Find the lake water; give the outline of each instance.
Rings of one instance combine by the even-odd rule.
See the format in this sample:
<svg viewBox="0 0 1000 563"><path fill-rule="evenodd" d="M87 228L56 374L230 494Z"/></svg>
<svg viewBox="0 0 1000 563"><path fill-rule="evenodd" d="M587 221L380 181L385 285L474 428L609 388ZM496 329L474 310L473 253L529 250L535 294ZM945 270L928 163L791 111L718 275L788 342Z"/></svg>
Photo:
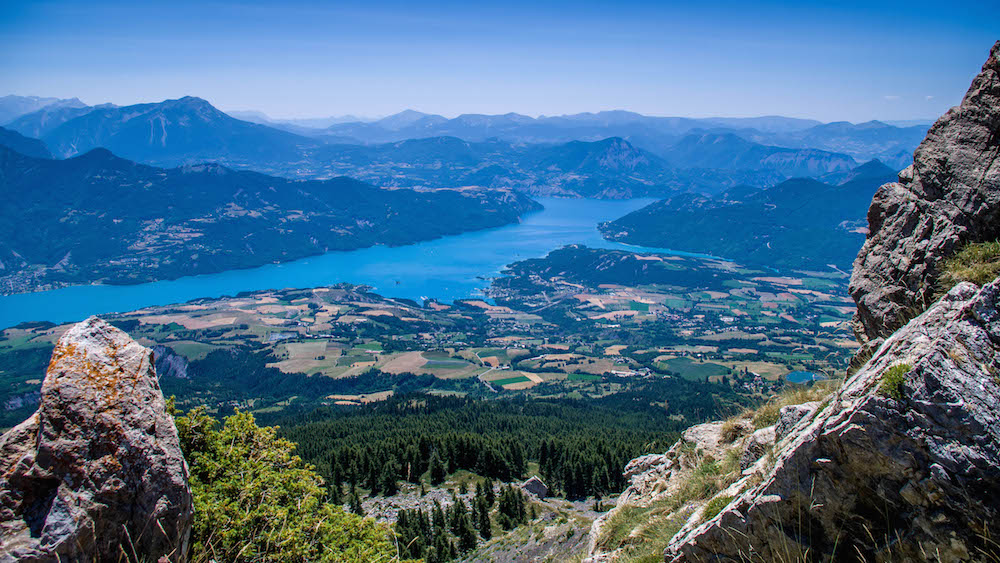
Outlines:
<svg viewBox="0 0 1000 563"><path fill-rule="evenodd" d="M506 264L543 255L568 244L581 244L596 248L613 248L643 251L672 252L667 250L631 246L604 240L596 228L599 222L616 219L655 200L645 199L611 201L580 199L536 198L546 209L523 216L521 223L399 247L380 246L352 251L340 251L280 264L127 286L88 285L41 292L0 297L0 329L26 321L64 322L83 319L90 315L133 310L149 306L185 302L195 298L234 295L242 291L323 286L343 282L373 286L382 296L408 298L419 302L424 298L435 298L447 302L480 294L489 283L488 277L496 276Z"/></svg>
<svg viewBox="0 0 1000 563"><path fill-rule="evenodd" d="M793 371L788 374L785 377L787 381L798 384L804 384L813 381L818 381L826 378L825 376L807 371Z"/></svg>

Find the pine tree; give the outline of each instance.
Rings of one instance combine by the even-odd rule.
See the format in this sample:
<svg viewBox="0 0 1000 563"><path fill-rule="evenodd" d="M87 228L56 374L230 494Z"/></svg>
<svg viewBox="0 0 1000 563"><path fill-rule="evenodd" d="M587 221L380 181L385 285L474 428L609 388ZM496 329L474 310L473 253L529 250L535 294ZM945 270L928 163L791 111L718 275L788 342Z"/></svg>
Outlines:
<svg viewBox="0 0 1000 563"><path fill-rule="evenodd" d="M496 498L493 486L493 482L491 478L487 477L485 484L485 496L488 506L488 508L492 508L496 502Z"/></svg>
<svg viewBox="0 0 1000 563"><path fill-rule="evenodd" d="M350 496L349 503L351 512L352 512L358 515L364 516L365 514L362 504L356 490L352 486L352 491Z"/></svg>
<svg viewBox="0 0 1000 563"><path fill-rule="evenodd" d="M467 513L463 513L461 517L458 530L456 534L458 538L458 545L459 549L463 554L475 549L477 543L477 533L475 528L472 523L471 519Z"/></svg>
<svg viewBox="0 0 1000 563"><path fill-rule="evenodd" d="M384 496L389 496L395 495L398 492L397 473L396 463L393 461L385 463L378 481L379 488Z"/></svg>
<svg viewBox="0 0 1000 563"><path fill-rule="evenodd" d="M443 461L437 451L436 449L431 455L429 463L431 484L433 485L437 485L443 482L446 477L446 469Z"/></svg>
<svg viewBox="0 0 1000 563"><path fill-rule="evenodd" d="M482 498L477 504L477 522L480 535L484 540L489 540L492 536L492 524L490 518L488 505L485 498Z"/></svg>

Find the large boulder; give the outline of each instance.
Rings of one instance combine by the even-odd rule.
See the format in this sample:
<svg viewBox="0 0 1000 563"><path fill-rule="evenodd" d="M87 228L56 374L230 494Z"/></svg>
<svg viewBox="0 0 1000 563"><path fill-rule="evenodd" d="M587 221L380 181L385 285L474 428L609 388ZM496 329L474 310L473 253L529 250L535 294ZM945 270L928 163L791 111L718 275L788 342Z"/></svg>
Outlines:
<svg viewBox="0 0 1000 563"><path fill-rule="evenodd" d="M166 407L153 366L153 354L118 329L96 318L91 318L68 329L55 348L42 386L40 406L34 415L0 437L0 561L107 561L128 559L182 561L186 559L193 509L186 464L181 452L176 427Z"/></svg>
<svg viewBox="0 0 1000 563"><path fill-rule="evenodd" d="M898 183L886 184L878 190L868 212L869 236L854 265L849 291L859 306L854 327L859 339L874 346L932 303L936 295L940 264L965 243L997 240L1000 235L1000 41L993 46L989 57L959 106L951 109L933 125L915 152L913 165L900 173Z"/></svg>
<svg viewBox="0 0 1000 563"><path fill-rule="evenodd" d="M735 484L735 498L717 515L704 522L690 521L673 539L665 553L666 561L751 560L882 560L946 562L987 559L997 548L990 538L1000 513L1000 279L981 288L968 283L959 284L935 305L885 340L868 362L813 416L796 424L792 433L777 445L773 464Z"/></svg>

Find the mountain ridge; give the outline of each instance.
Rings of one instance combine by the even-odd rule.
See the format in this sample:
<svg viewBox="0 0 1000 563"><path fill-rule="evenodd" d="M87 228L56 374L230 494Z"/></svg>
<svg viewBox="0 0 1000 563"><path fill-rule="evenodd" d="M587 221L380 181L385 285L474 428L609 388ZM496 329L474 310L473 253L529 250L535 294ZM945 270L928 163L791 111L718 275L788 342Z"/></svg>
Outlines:
<svg viewBox="0 0 1000 563"><path fill-rule="evenodd" d="M346 177L322 181L294 181L207 163L167 169L135 163L100 147L68 160L38 160L0 146L0 168L6 205L0 207L0 292L11 293L76 283L133 283L263 265L338 250L362 248L376 244L398 245L515 222L521 214L538 208L538 204L524 196L502 190L439 190L431 192L379 188Z"/></svg>

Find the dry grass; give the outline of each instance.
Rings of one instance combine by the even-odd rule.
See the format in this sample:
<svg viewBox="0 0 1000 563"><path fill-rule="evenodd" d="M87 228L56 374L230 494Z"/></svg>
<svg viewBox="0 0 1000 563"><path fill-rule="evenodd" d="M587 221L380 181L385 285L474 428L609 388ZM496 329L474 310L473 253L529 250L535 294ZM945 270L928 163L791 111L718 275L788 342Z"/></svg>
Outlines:
<svg viewBox="0 0 1000 563"><path fill-rule="evenodd" d="M802 404L807 402L823 400L830 396L833 392L841 386L843 380L835 379L828 379L816 382L810 386L797 385L788 387L781 393L772 398L766 403L757 409L752 418L755 428L759 429L775 424L778 420L780 409L786 406Z"/></svg>
<svg viewBox="0 0 1000 563"><path fill-rule="evenodd" d="M967 281L979 285L990 283L1000 275L1000 241L968 244L952 257L944 261L938 283L938 294L944 294L960 282Z"/></svg>
<svg viewBox="0 0 1000 563"><path fill-rule="evenodd" d="M730 444L745 434L745 428L737 419L731 418L724 422L720 430L720 438L723 443Z"/></svg>

